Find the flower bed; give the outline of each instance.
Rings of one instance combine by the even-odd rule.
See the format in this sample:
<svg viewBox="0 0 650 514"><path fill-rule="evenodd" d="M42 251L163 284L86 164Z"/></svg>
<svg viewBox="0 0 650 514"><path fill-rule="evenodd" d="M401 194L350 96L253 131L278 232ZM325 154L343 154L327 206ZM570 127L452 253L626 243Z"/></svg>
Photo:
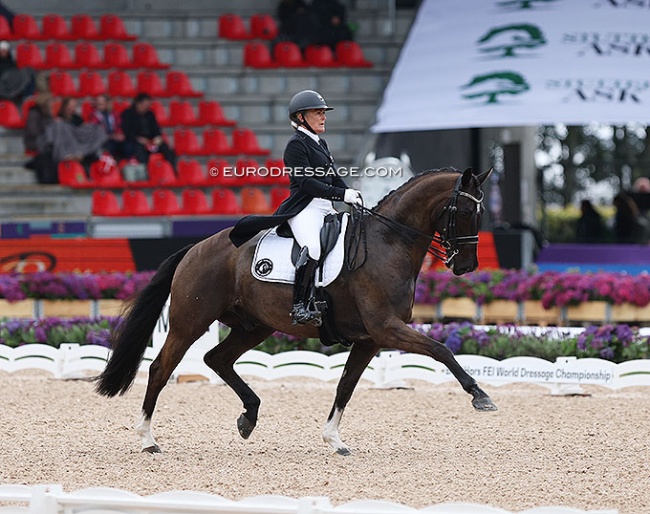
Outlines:
<svg viewBox="0 0 650 514"><path fill-rule="evenodd" d="M479 355L500 359L517 356L527 356L543 358L551 361L560 356L596 357L617 362L650 357L650 337L641 335L638 328L625 325L590 326L578 335L558 338L556 333L528 334L520 328L509 325L483 330L468 322L425 325L414 325L415 329L445 344L453 353ZM115 317L97 318L51 318L28 320L0 320L0 344L15 347L33 343L47 344L58 348L62 343L90 344L108 347L110 331L118 325L120 318ZM295 350L319 351L328 354L347 351L343 346L323 347L317 339L303 339L276 332L255 349L272 354Z"/></svg>

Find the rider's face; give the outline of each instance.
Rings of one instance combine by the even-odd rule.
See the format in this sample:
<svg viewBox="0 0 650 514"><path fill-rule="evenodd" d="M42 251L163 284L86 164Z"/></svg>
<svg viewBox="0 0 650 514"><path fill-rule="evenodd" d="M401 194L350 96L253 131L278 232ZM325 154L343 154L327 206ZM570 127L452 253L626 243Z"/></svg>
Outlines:
<svg viewBox="0 0 650 514"><path fill-rule="evenodd" d="M325 109L310 109L304 113L305 120L314 131L317 134L321 134L325 132L325 124L326 118Z"/></svg>

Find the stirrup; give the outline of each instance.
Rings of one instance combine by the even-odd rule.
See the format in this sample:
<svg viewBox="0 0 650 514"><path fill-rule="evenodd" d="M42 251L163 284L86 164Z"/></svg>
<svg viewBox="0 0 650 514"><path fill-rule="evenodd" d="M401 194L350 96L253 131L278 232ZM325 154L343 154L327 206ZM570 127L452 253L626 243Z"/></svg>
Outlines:
<svg viewBox="0 0 650 514"><path fill-rule="evenodd" d="M302 324L309 324L316 327L321 326L322 322L321 312L317 310L309 310L302 302L294 305L291 313L293 325Z"/></svg>

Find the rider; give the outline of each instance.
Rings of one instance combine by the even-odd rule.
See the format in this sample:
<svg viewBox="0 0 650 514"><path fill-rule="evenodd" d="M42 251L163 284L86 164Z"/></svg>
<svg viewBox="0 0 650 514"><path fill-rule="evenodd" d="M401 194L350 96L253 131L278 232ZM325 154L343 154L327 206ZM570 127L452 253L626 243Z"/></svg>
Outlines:
<svg viewBox="0 0 650 514"><path fill-rule="evenodd" d="M349 188L337 172L334 161L325 141L319 136L325 132L326 111L332 110L318 92L310 90L304 90L294 95L289 102L289 118L295 131L285 147L283 158L285 166L290 175L290 195L278 208L272 216L249 216L239 221L229 236L235 245L239 246L261 230L287 222L291 228L294 236L301 248L296 264L292 316L292 324L311 324L317 326L321 324L321 312L309 308L317 264L320 254L320 231L326 215L335 212L331 201L342 201L356 206L362 203L360 192Z"/></svg>

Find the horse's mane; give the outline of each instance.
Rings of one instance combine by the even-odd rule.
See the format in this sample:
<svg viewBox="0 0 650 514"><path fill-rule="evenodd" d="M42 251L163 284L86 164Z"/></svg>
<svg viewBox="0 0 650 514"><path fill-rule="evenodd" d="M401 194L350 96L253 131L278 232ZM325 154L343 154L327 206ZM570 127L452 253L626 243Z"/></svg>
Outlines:
<svg viewBox="0 0 650 514"><path fill-rule="evenodd" d="M455 168L451 167L445 167L438 169L430 169L419 172L412 177L408 180L396 188L387 193L375 206L373 210L380 208L386 201L394 195L409 187L409 185L425 177L433 174L453 172L461 172Z"/></svg>

